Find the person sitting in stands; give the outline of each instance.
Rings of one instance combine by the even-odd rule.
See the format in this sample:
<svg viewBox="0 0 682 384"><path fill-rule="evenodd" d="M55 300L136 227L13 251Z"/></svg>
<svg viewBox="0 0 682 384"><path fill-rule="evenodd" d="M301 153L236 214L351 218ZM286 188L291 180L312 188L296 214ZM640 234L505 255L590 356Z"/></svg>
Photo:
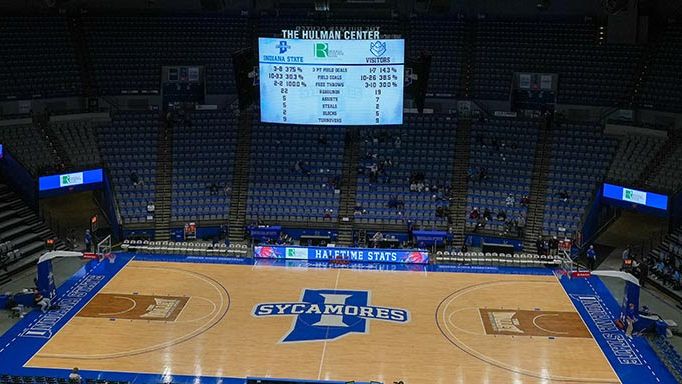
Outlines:
<svg viewBox="0 0 682 384"><path fill-rule="evenodd" d="M507 215L505 211L504 210L500 210L496 216L497 220L502 221L506 221L507 217Z"/></svg>
<svg viewBox="0 0 682 384"><path fill-rule="evenodd" d="M569 198L569 196L568 192L564 191L560 191L557 195L561 198L563 202L567 202Z"/></svg>
<svg viewBox="0 0 682 384"><path fill-rule="evenodd" d="M143 181L139 178L139 176L136 172L132 172L129 176L131 181L134 186L143 185Z"/></svg>
<svg viewBox="0 0 682 384"><path fill-rule="evenodd" d="M389 200L387 204L388 208L400 209L404 209L404 201L403 201L396 195L392 195Z"/></svg>
<svg viewBox="0 0 682 384"><path fill-rule="evenodd" d="M528 195L524 195L520 200L520 204L524 207L528 207L530 201Z"/></svg>
<svg viewBox="0 0 682 384"><path fill-rule="evenodd" d="M378 231L372 236L371 240L373 244L373 245L376 249L378 247L380 242L383 241L384 237L382 233Z"/></svg>
<svg viewBox="0 0 682 384"><path fill-rule="evenodd" d="M512 193L509 193L505 200L505 203L507 207L513 207L515 202L515 201L514 197Z"/></svg>
<svg viewBox="0 0 682 384"><path fill-rule="evenodd" d="M303 160L298 160L295 164L295 171L302 174L306 176L309 176L311 172L310 171L307 166L306 162Z"/></svg>
<svg viewBox="0 0 682 384"><path fill-rule="evenodd" d="M487 220L484 219L484 217L481 217L477 220L476 227L474 228L474 232L478 231L477 230L485 227Z"/></svg>
<svg viewBox="0 0 682 384"><path fill-rule="evenodd" d="M672 279L673 287L674 290L680 290L681 288L682 278L682 274L681 274L679 269L675 269L672 275Z"/></svg>
<svg viewBox="0 0 682 384"><path fill-rule="evenodd" d="M325 209L323 219L326 220L330 220L332 219L332 215L333 211L332 209Z"/></svg>
<svg viewBox="0 0 682 384"><path fill-rule="evenodd" d="M470 181L474 181L478 176L478 171L476 167L472 166L470 166L467 170L468 180Z"/></svg>
<svg viewBox="0 0 682 384"><path fill-rule="evenodd" d="M211 195L217 195L219 190L219 186L214 182L210 183L212 184L209 184L208 188Z"/></svg>
<svg viewBox="0 0 682 384"><path fill-rule="evenodd" d="M480 216L480 213L477 207L474 207L470 213L469 216L470 219L474 220L478 220Z"/></svg>
<svg viewBox="0 0 682 384"><path fill-rule="evenodd" d="M490 208L485 208L483 215L483 219L486 221L492 221L492 212L488 209Z"/></svg>

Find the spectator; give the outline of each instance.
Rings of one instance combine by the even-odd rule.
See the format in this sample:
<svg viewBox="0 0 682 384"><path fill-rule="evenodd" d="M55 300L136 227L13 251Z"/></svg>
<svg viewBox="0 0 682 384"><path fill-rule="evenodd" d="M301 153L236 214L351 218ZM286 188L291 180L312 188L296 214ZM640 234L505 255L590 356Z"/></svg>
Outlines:
<svg viewBox="0 0 682 384"><path fill-rule="evenodd" d="M496 217L498 221L506 221L507 217L507 213L503 210L500 210L497 214L497 216Z"/></svg>
<svg viewBox="0 0 682 384"><path fill-rule="evenodd" d="M326 220L331 220L332 218L333 210L331 209L325 209L323 219Z"/></svg>
<svg viewBox="0 0 682 384"><path fill-rule="evenodd" d="M51 304L51 300L50 299L43 296L40 292L36 290L34 294L34 301L36 305L40 307L40 308L43 313L47 312L50 308Z"/></svg>
<svg viewBox="0 0 682 384"><path fill-rule="evenodd" d="M481 167L478 174L478 181L480 182L484 181L487 177L487 172L486 168Z"/></svg>
<svg viewBox="0 0 682 384"><path fill-rule="evenodd" d="M72 370L68 377L69 384L81 384L82 382L82 378L79 373L79 369L76 367L72 369Z"/></svg>
<svg viewBox="0 0 682 384"><path fill-rule="evenodd" d="M375 183L378 181L379 169L378 164L374 161L369 167L369 179L370 183Z"/></svg>
<svg viewBox="0 0 682 384"><path fill-rule="evenodd" d="M676 290L680 290L682 281L682 274L681 274L679 269L675 269L672 275L672 279L673 289Z"/></svg>
<svg viewBox="0 0 682 384"><path fill-rule="evenodd" d="M568 192L564 191L560 191L557 195L558 197L562 199L563 202L567 202L569 198L569 196Z"/></svg>
<svg viewBox="0 0 682 384"><path fill-rule="evenodd" d="M89 229L87 229L85 230L84 239L85 251L88 252L92 252L92 234L91 234Z"/></svg>
<svg viewBox="0 0 682 384"><path fill-rule="evenodd" d="M475 233L478 229L485 228L486 223L487 221L483 218L485 217L480 217L477 221L475 228L474 227L474 231Z"/></svg>
<svg viewBox="0 0 682 384"><path fill-rule="evenodd" d="M208 189L211 195L217 195L219 190L219 186L214 182L212 182L212 183L208 185Z"/></svg>
<svg viewBox="0 0 682 384"><path fill-rule="evenodd" d="M634 303L629 303L628 307L627 307L625 312L626 330L626 334L628 337L632 337L633 327L634 329L634 324L637 320L637 315Z"/></svg>
<svg viewBox="0 0 682 384"><path fill-rule="evenodd" d="M134 171L129 175L131 182L134 186L143 185L143 181L140 179L138 174Z"/></svg>
<svg viewBox="0 0 682 384"><path fill-rule="evenodd" d="M371 241L374 247L377 248L379 247L380 242L382 242L384 238L383 234L379 231L378 231L372 236Z"/></svg>
<svg viewBox="0 0 682 384"><path fill-rule="evenodd" d="M648 278L649 268L648 264L645 262L641 262L639 268L639 278L640 288L644 288L647 278Z"/></svg>
<svg viewBox="0 0 682 384"><path fill-rule="evenodd" d="M525 219L523 215L519 215L519 216L516 221L516 225L517 237L522 237L524 232L525 226Z"/></svg>
<svg viewBox="0 0 682 384"><path fill-rule="evenodd" d="M300 173L306 176L309 176L311 172L310 171L307 165L307 163L303 160L298 160L295 164L294 168L296 172Z"/></svg>
<svg viewBox="0 0 682 384"><path fill-rule="evenodd" d="M472 166L469 166L467 170L468 179L469 181L473 181L477 179L478 177L478 171L476 167Z"/></svg>
<svg viewBox="0 0 682 384"><path fill-rule="evenodd" d="M536 247L536 251L538 255L542 255L543 241L542 237L538 237L538 238L535 243Z"/></svg>
<svg viewBox="0 0 682 384"><path fill-rule="evenodd" d="M590 271L594 270L596 263L597 255L593 245L590 245L590 246L586 254L588 263L588 267Z"/></svg>
<svg viewBox="0 0 682 384"><path fill-rule="evenodd" d="M510 192L506 198L505 203L507 207L513 207L514 205L515 200L513 194L511 193Z"/></svg>
<svg viewBox="0 0 682 384"><path fill-rule="evenodd" d="M623 250L622 255L622 262L621 271L625 269L629 259L630 259L630 245L629 245Z"/></svg>
<svg viewBox="0 0 682 384"><path fill-rule="evenodd" d="M553 236L551 240L550 238L549 245L550 253L551 255L555 255L558 254L559 240L558 242L557 236Z"/></svg>
<svg viewBox="0 0 682 384"><path fill-rule="evenodd" d="M387 200L387 207L390 208L394 209L398 209L398 199L397 195L392 195L389 198L388 202Z"/></svg>
<svg viewBox="0 0 682 384"><path fill-rule="evenodd" d="M443 218L447 216L447 211L445 207L443 206L438 206L436 209L436 217L441 218Z"/></svg>
<svg viewBox="0 0 682 384"><path fill-rule="evenodd" d="M524 207L528 207L530 201L528 195L524 195L520 200L520 204Z"/></svg>
<svg viewBox="0 0 682 384"><path fill-rule="evenodd" d="M483 219L486 221L492 221L492 212L487 208L485 208L483 215Z"/></svg>
<svg viewBox="0 0 682 384"><path fill-rule="evenodd" d="M474 207L470 213L469 216L470 219L474 220L478 220L480 217L480 213L477 207Z"/></svg>

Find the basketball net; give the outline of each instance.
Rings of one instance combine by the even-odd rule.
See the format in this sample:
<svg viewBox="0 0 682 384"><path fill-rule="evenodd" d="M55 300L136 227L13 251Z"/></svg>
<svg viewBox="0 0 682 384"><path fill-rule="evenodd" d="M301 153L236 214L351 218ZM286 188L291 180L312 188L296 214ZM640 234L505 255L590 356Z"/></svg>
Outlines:
<svg viewBox="0 0 682 384"><path fill-rule="evenodd" d="M572 275L575 270L575 263L571 258L569 252L561 250L559 252L560 262L561 260L560 267L560 273L570 279Z"/></svg>
<svg viewBox="0 0 682 384"><path fill-rule="evenodd" d="M104 258L108 259L110 263L113 263L115 258L112 252L111 234L104 239L98 243L96 251L97 255L100 259L104 259Z"/></svg>

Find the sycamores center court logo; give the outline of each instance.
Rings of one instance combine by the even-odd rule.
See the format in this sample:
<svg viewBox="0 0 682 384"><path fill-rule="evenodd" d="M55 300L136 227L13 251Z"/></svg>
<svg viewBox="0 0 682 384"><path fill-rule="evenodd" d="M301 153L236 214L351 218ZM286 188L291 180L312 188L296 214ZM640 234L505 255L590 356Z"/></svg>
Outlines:
<svg viewBox="0 0 682 384"><path fill-rule="evenodd" d="M346 290L326 290L304 289L300 302L268 303L257 304L254 308L252 314L256 317L295 316L290 332L281 339L281 343L315 341L328 341L335 340L352 333L367 333L370 319L403 324L409 322L410 314L406 309L374 306L370 305L370 292L366 291Z"/></svg>

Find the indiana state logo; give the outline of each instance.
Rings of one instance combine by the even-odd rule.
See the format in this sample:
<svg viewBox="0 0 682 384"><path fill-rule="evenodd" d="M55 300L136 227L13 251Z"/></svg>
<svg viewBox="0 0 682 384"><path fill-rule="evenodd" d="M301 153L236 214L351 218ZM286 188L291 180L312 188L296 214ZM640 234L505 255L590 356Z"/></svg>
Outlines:
<svg viewBox="0 0 682 384"><path fill-rule="evenodd" d="M301 302L277 303L267 303L257 304L253 310L254 317L295 316L290 332L281 341L281 343L315 341L332 341L352 333L367 333L369 329L369 320L376 320L397 323L407 323L409 319L409 313L406 309L370 306L370 292L366 291L344 290L325 290L303 289Z"/></svg>

